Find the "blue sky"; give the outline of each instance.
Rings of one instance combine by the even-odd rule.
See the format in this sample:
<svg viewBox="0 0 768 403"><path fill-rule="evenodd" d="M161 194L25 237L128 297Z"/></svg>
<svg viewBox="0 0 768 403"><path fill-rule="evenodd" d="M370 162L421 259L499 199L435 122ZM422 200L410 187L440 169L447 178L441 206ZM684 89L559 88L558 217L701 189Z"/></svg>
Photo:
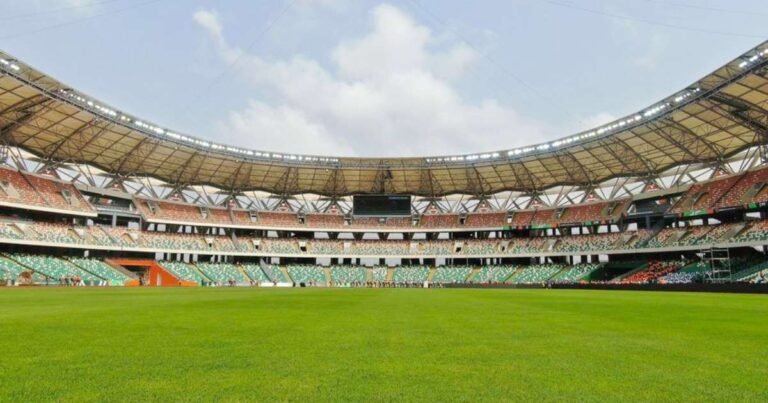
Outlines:
<svg viewBox="0 0 768 403"><path fill-rule="evenodd" d="M506 1L410 0L401 1L343 0L204 1L200 0L9 0L0 3L0 48L66 83L120 109L176 131L238 146L285 152L369 156L437 155L505 149L564 136L640 109L684 87L768 37L768 5L765 1L691 0L510 0Z"/></svg>

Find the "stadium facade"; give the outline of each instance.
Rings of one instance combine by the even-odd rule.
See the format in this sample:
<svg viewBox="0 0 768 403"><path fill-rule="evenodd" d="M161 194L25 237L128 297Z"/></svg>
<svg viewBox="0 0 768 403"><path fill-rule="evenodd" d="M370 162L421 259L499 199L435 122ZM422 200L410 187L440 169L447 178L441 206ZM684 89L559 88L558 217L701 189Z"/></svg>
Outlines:
<svg viewBox="0 0 768 403"><path fill-rule="evenodd" d="M761 281L766 276L768 229L768 42L764 42L689 86L656 103L606 125L549 142L513 149L462 155L403 158L361 158L288 154L239 148L185 135L132 115L71 88L0 51L0 206L3 216L0 226L0 277L38 284L58 284L74 278L90 284L246 284L305 283L320 285L492 282L524 283L594 281L632 282ZM395 216L361 216L353 213L354 195L410 195L411 214Z"/></svg>

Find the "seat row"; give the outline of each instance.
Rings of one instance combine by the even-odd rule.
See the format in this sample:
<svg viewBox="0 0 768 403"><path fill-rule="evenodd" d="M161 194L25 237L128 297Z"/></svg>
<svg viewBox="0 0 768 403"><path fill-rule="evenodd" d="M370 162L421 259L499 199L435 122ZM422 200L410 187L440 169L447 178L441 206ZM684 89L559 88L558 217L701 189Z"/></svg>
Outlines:
<svg viewBox="0 0 768 403"><path fill-rule="evenodd" d="M654 236L652 232L645 230L600 234L520 237L505 239L465 240L361 240L302 240L290 238L272 238L234 237L219 235L142 231L120 227L91 226L87 227L41 222L15 221L0 221L0 242L4 239L11 243L25 240L66 245L89 245L119 248L133 248L174 251L181 250L188 251L238 253L258 253L281 255L419 256L493 256L532 253L587 253L626 249L709 246L718 243L755 243L768 242L768 219L746 222L663 229Z"/></svg>
<svg viewBox="0 0 768 403"><path fill-rule="evenodd" d="M0 167L0 202L19 204L32 207L51 208L79 213L86 213L93 214L95 210L74 185L41 175L21 172L7 167Z"/></svg>

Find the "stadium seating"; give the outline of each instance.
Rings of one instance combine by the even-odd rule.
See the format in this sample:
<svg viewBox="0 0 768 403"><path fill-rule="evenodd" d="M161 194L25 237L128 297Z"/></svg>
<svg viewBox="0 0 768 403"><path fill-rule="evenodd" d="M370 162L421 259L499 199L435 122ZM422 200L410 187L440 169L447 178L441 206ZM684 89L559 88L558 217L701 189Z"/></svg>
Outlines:
<svg viewBox="0 0 768 403"><path fill-rule="evenodd" d="M196 250L200 251L209 249L204 239L200 235L194 234L170 233L160 232L142 231L138 239L139 246L148 248L170 250Z"/></svg>
<svg viewBox="0 0 768 403"><path fill-rule="evenodd" d="M252 216L251 212L244 210L235 209L231 210L232 216L231 215L233 224L244 226L249 226L253 225L258 222L257 216Z"/></svg>
<svg viewBox="0 0 768 403"><path fill-rule="evenodd" d="M530 223L531 227L540 226L548 226L552 227L556 226L557 222L555 215L558 210L556 209L540 209L535 212Z"/></svg>
<svg viewBox="0 0 768 403"><path fill-rule="evenodd" d="M647 247L652 248L657 248L668 247L674 245L677 241L679 239L683 237L687 231L686 229L682 228L664 228L653 238L647 242Z"/></svg>
<svg viewBox="0 0 768 403"><path fill-rule="evenodd" d="M748 172L742 176L741 180L736 183L717 203L715 207L720 208L732 207L746 205L752 203L760 203L768 201L768 167L763 167L756 170Z"/></svg>
<svg viewBox="0 0 768 403"><path fill-rule="evenodd" d="M338 255L344 253L344 245L342 241L335 241L329 240L325 241L319 240L315 240L313 241L309 241L307 249L308 253L323 255Z"/></svg>
<svg viewBox="0 0 768 403"><path fill-rule="evenodd" d="M751 283L756 284L768 284L768 269L760 271L753 276L743 281Z"/></svg>
<svg viewBox="0 0 768 403"><path fill-rule="evenodd" d="M466 255L479 255L500 254L500 246L498 238L493 240L474 240L466 241L463 246L462 253Z"/></svg>
<svg viewBox="0 0 768 403"><path fill-rule="evenodd" d="M365 283L367 276L367 271L365 267L357 266L345 266L333 265L330 269L331 282L333 286L341 286L356 283Z"/></svg>
<svg viewBox="0 0 768 403"><path fill-rule="evenodd" d="M508 283L517 284L533 284L545 282L566 267L564 265L554 264L541 264L539 265L534 265L528 266L518 271L506 280Z"/></svg>
<svg viewBox="0 0 768 403"><path fill-rule="evenodd" d="M711 181L693 184L689 189L673 207L669 212L680 214L685 212L713 208L728 191L732 189L737 182L742 178L737 175L716 179Z"/></svg>
<svg viewBox="0 0 768 403"><path fill-rule="evenodd" d="M682 238L675 242L669 245L671 246L684 246L697 245L702 244L707 242L708 236L714 226L694 226L690 227L689 226L687 231Z"/></svg>
<svg viewBox="0 0 768 403"><path fill-rule="evenodd" d="M207 207L207 221L213 223L225 225L229 225L233 223L232 217L229 210L223 208Z"/></svg>
<svg viewBox="0 0 768 403"><path fill-rule="evenodd" d="M631 202L631 199L625 199L621 200L608 202L596 202L580 205L570 207L566 207L564 211L557 220L558 224L568 224L592 222L611 222L619 219L629 203Z"/></svg>
<svg viewBox="0 0 768 403"><path fill-rule="evenodd" d="M559 237L558 241L555 247L555 251L570 252L578 252L599 251L619 249L623 246L619 244L623 234L617 233L611 233L609 234L592 234L568 236Z"/></svg>
<svg viewBox="0 0 768 403"><path fill-rule="evenodd" d="M376 266L371 269L371 281L378 282L382 282L387 281L388 269L387 267L383 266Z"/></svg>
<svg viewBox="0 0 768 403"><path fill-rule="evenodd" d="M283 254L300 254L301 250L298 243L295 239L287 239L267 238L261 240L261 250L268 253Z"/></svg>
<svg viewBox="0 0 768 403"><path fill-rule="evenodd" d="M378 256L401 255L405 255L409 254L409 244L402 241L356 241L351 244L350 253L353 255Z"/></svg>
<svg viewBox="0 0 768 403"><path fill-rule="evenodd" d="M65 243L63 244L76 243L81 244L85 243L83 239L72 232L71 226L65 225L39 222L32 225L32 227L36 234L39 241L56 243Z"/></svg>
<svg viewBox="0 0 768 403"><path fill-rule="evenodd" d="M512 238L507 240L507 254L525 253L529 251L528 244L531 240L530 238L517 237L519 238Z"/></svg>
<svg viewBox="0 0 768 403"><path fill-rule="evenodd" d="M618 280L618 282L622 284L642 284L652 282L661 277L665 276L678 270L684 264L681 262L673 261L669 262L659 261L650 262L646 269L638 271Z"/></svg>
<svg viewBox="0 0 768 403"><path fill-rule="evenodd" d="M260 211L258 214L258 222L266 226L283 227L299 227L299 222L298 217L295 213L279 212L271 212Z"/></svg>
<svg viewBox="0 0 768 403"><path fill-rule="evenodd" d="M253 243L253 238L238 238L234 240L231 240L237 251L242 252L255 252L255 247Z"/></svg>
<svg viewBox="0 0 768 403"><path fill-rule="evenodd" d="M73 228L76 234L79 233L81 238L83 238L85 243L90 245L111 246L116 246L119 244L113 240L111 236L106 233L101 226L80 227L76 227Z"/></svg>
<svg viewBox="0 0 768 403"><path fill-rule="evenodd" d="M419 221L419 226L423 228L450 228L457 227L459 223L459 214L426 214L422 215Z"/></svg>
<svg viewBox="0 0 768 403"><path fill-rule="evenodd" d="M235 244L231 238L227 236L223 236L201 235L207 245L206 249L224 252L234 252L238 251L242 249Z"/></svg>
<svg viewBox="0 0 768 403"><path fill-rule="evenodd" d="M634 249L643 247L647 247L650 240L653 234L652 230L644 229L639 229L633 232L628 232L624 233L624 242L623 249Z"/></svg>
<svg viewBox="0 0 768 403"><path fill-rule="evenodd" d="M123 273L116 270L101 260L88 258L71 258L71 262L78 267L99 277L109 281L111 285L123 285L131 279Z"/></svg>
<svg viewBox="0 0 768 403"><path fill-rule="evenodd" d="M720 224L716 225L709 226L709 231L707 231L696 240L696 244L704 246L712 244L718 242L724 242L729 240L723 238L734 229L734 225L730 224Z"/></svg>
<svg viewBox="0 0 768 403"><path fill-rule="evenodd" d="M256 264L244 264L240 266L243 270L253 282L257 283L272 282L273 280L268 277L262 270L260 265Z"/></svg>
<svg viewBox="0 0 768 403"><path fill-rule="evenodd" d="M87 213L94 213L94 209L74 186L70 184L51 179L47 179L34 174L24 173L4 167L0 167L0 202L4 202L28 205L34 207L41 207Z"/></svg>
<svg viewBox="0 0 768 403"><path fill-rule="evenodd" d="M339 214L326 214L314 213L312 214L307 214L305 217L305 221L308 227L315 228L341 228L345 227L344 217Z"/></svg>
<svg viewBox="0 0 768 403"><path fill-rule="evenodd" d="M561 216L557 219L558 223L568 223L572 224L574 223L578 224L586 222L603 221L605 218L602 213L609 205L609 203L601 202L603 203L594 203L571 207L566 208Z"/></svg>
<svg viewBox="0 0 768 403"><path fill-rule="evenodd" d="M674 272L661 276L657 279L657 282L663 284L687 284L693 282L694 279L700 276L710 269L709 263L700 261L688 265Z"/></svg>
<svg viewBox="0 0 768 403"><path fill-rule="evenodd" d="M764 272L768 271L768 261L762 261L762 262L751 264L747 267L737 271L732 274L732 278L737 281L749 281L754 278L760 276L760 273L768 274Z"/></svg>
<svg viewBox="0 0 768 403"><path fill-rule="evenodd" d="M429 273L429 269L425 266L403 266L396 268L393 277L393 281L396 283L422 283L427 280Z"/></svg>
<svg viewBox="0 0 768 403"><path fill-rule="evenodd" d="M99 226L99 229L105 233L109 238L110 242L117 246L128 247L133 247L137 246L137 242L134 240L134 236L137 240L141 233L137 230L130 230L125 227L117 227Z"/></svg>
<svg viewBox="0 0 768 403"><path fill-rule="evenodd" d="M436 241L427 241L429 242L419 241L416 245L416 249L410 251L419 254L433 256L442 256L454 254L454 241L440 240Z"/></svg>
<svg viewBox="0 0 768 403"><path fill-rule="evenodd" d="M621 199L610 202L608 206L601 214L609 221L616 221L623 216L629 207L632 203L632 198L626 198L625 199Z"/></svg>
<svg viewBox="0 0 768 403"><path fill-rule="evenodd" d="M46 201L42 197L28 181L23 174L15 170L0 166L0 195L0 200L13 203L22 203L26 205L45 207L50 207Z"/></svg>
<svg viewBox="0 0 768 403"><path fill-rule="evenodd" d="M411 217L392 217L386 218L364 217L354 217L350 223L350 227L357 228L410 228L413 226Z"/></svg>
<svg viewBox="0 0 768 403"><path fill-rule="evenodd" d="M292 282L291 279L287 278L278 265L263 265L261 268L264 273L272 282L279 283L288 283Z"/></svg>
<svg viewBox="0 0 768 403"><path fill-rule="evenodd" d="M320 266L310 265L287 265L286 267L289 275L294 283L300 283L311 284L315 286L327 286L327 280L324 268Z"/></svg>
<svg viewBox="0 0 768 403"><path fill-rule="evenodd" d="M549 279L550 281L558 283L573 283L578 282L602 266L599 264L578 264L576 265L566 267Z"/></svg>
<svg viewBox="0 0 768 403"><path fill-rule="evenodd" d="M90 213L95 211L93 207L85 199L82 195L72 184L59 182L59 181L48 179L32 174L23 174L27 180L50 206L62 210L67 210Z"/></svg>
<svg viewBox="0 0 768 403"><path fill-rule="evenodd" d="M473 213L467 215L464 226L470 228L499 228L508 225L506 221L507 214L506 212L494 213Z"/></svg>
<svg viewBox="0 0 768 403"><path fill-rule="evenodd" d="M159 264L168 271L179 279L194 282L200 284L211 280L205 276L192 265L182 262L161 261Z"/></svg>
<svg viewBox="0 0 768 403"><path fill-rule="evenodd" d="M0 256L0 281L5 282L8 280L17 281L23 272L31 271L29 269L22 266L15 261L4 256ZM41 284L45 283L45 277L37 272L32 272L32 282Z"/></svg>
<svg viewBox="0 0 768 403"><path fill-rule="evenodd" d="M229 253L262 253L278 255L359 256L381 257L392 256L450 256L463 257L550 253L586 253L638 248L700 247L724 243L760 243L768 241L768 220L753 220L742 222L673 228L664 228L649 240L652 231L643 229L635 231L580 235L518 236L512 238L416 240L348 240L282 238L258 238L217 235L161 232L95 225L87 227L61 223L21 221L0 221L0 239L40 241L60 245L81 245L84 249L89 245L116 248L139 248L164 251L214 252ZM258 252L254 244L260 245Z"/></svg>
<svg viewBox="0 0 768 403"><path fill-rule="evenodd" d="M472 270L472 266L440 266L435 271L431 279L431 282L436 283L462 283L466 281Z"/></svg>
<svg viewBox="0 0 768 403"><path fill-rule="evenodd" d="M733 238L734 241L739 242L749 242L764 241L768 240L768 220L761 220L759 221L754 221L749 223L738 235Z"/></svg>
<svg viewBox="0 0 768 403"><path fill-rule="evenodd" d="M227 263L203 263L199 262L194 265L199 269L200 273L201 272L215 283L221 285L226 285L232 282L239 284L247 284L251 282L235 265Z"/></svg>
<svg viewBox="0 0 768 403"><path fill-rule="evenodd" d="M166 221L181 222L206 223L206 219L202 216L200 208L194 205L171 202L151 201L140 199L136 199L136 205L142 213L148 219L161 219Z"/></svg>
<svg viewBox="0 0 768 403"><path fill-rule="evenodd" d="M550 252L552 247L558 239L554 237L541 237L534 237L530 238L526 244L520 249L520 252L525 253L531 253Z"/></svg>
<svg viewBox="0 0 768 403"><path fill-rule="evenodd" d="M473 278L471 282L480 283L498 283L503 282L513 273L519 268L517 266L507 265L501 265L487 266L487 265L480 268L480 269Z"/></svg>
<svg viewBox="0 0 768 403"><path fill-rule="evenodd" d="M10 254L8 256L17 262L55 281L65 278L79 278L89 284L94 285L104 280L100 277L83 270L69 262L52 256L31 255L23 254Z"/></svg>
<svg viewBox="0 0 768 403"><path fill-rule="evenodd" d="M529 226L536 212L534 211L516 211L512 217L511 226L519 228L523 228Z"/></svg>
<svg viewBox="0 0 768 403"><path fill-rule="evenodd" d="M0 223L0 238L11 239L22 239L24 238L20 232L10 223Z"/></svg>

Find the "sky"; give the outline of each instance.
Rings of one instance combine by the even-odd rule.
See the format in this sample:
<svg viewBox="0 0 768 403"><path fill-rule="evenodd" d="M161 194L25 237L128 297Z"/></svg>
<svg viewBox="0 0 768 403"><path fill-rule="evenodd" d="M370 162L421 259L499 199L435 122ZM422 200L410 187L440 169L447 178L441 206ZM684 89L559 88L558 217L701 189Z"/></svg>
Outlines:
<svg viewBox="0 0 768 403"><path fill-rule="evenodd" d="M768 38L768 2L761 0L474 0L391 0L224 0L0 0L0 48L60 81L114 107L171 130L217 142L266 151L344 156L433 156L502 150L567 136L636 112L687 86Z"/></svg>

